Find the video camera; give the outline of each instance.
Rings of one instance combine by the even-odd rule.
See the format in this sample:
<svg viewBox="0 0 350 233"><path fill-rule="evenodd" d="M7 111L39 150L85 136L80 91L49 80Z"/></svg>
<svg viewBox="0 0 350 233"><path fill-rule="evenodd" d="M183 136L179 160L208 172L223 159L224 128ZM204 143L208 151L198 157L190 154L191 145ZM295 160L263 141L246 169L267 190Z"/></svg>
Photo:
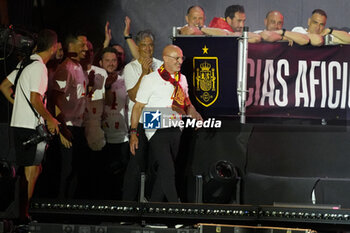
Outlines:
<svg viewBox="0 0 350 233"><path fill-rule="evenodd" d="M21 55L25 56L29 56L32 52L36 44L37 38L37 34L21 29L15 29L12 25L7 27L1 26L0 27L0 60L3 60L10 56L14 51L18 52Z"/></svg>

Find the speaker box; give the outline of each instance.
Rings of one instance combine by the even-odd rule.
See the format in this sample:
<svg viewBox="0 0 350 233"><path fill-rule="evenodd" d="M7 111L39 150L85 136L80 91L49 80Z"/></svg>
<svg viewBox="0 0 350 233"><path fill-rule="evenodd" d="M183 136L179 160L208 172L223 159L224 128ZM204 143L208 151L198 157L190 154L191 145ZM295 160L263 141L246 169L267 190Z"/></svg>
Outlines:
<svg viewBox="0 0 350 233"><path fill-rule="evenodd" d="M262 205L271 205L275 203L284 203L307 204L312 204L312 200L311 195L314 188L319 178L307 177L290 177L274 176L270 176L259 174L251 173L247 173L243 180L243 185L242 198L243 204Z"/></svg>

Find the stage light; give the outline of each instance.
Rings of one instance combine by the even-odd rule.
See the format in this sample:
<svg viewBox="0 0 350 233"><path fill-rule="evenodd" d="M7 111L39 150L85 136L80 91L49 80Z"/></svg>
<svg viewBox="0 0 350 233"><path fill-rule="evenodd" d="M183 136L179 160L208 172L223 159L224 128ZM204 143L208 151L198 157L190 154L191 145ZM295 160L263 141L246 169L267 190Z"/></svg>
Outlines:
<svg viewBox="0 0 350 233"><path fill-rule="evenodd" d="M236 187L238 176L236 169L232 163L224 160L220 160L211 165L207 174L204 175L203 190L203 199L204 203L222 203L220 204L229 203L234 203L236 198Z"/></svg>
<svg viewBox="0 0 350 233"><path fill-rule="evenodd" d="M63 228L63 232L66 233L72 233L74 230L74 225L63 225L62 228Z"/></svg>

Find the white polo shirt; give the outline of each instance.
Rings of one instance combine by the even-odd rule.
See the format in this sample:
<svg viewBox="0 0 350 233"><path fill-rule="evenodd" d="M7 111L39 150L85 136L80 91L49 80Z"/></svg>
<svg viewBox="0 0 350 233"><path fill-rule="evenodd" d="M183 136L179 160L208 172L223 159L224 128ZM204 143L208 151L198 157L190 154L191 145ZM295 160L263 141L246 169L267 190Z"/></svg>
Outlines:
<svg viewBox="0 0 350 233"><path fill-rule="evenodd" d="M173 96L175 88L170 82L165 80L159 75L158 71L154 71L143 78L136 96L136 101L141 103L146 104L145 109L159 109L159 111L166 114L166 116L163 115L162 117L169 118L173 117L179 120L181 117L177 112L172 110ZM179 84L182 88L187 98L188 96L188 84L185 76L181 75L179 82ZM155 132L155 130L145 130L146 135L149 140ZM170 127L170 125L164 127L163 124L161 128ZM170 76L174 79L174 74Z"/></svg>
<svg viewBox="0 0 350 233"><path fill-rule="evenodd" d="M138 60L134 60L126 65L124 69L125 86L127 91L131 89L135 86L139 79L142 73L142 66L139 62ZM152 66L151 67L153 71L157 71L159 67L163 64L163 62L155 58L153 58ZM135 103L131 100L130 99L128 109L128 113L129 121L128 119L129 125L131 122L131 112L133 107Z"/></svg>

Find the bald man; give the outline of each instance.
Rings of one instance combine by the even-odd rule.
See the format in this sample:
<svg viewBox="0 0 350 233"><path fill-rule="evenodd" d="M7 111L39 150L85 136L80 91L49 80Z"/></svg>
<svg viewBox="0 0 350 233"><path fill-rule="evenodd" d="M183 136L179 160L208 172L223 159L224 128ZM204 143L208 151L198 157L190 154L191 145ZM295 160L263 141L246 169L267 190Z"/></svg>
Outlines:
<svg viewBox="0 0 350 233"><path fill-rule="evenodd" d="M278 41L284 40L285 41L289 41L292 46L292 41L300 45L305 45L309 44L309 38L307 35L295 32L288 31L284 29L283 28L284 21L284 17L281 12L277 11L278 10L274 10L268 12L265 19L264 20L265 30L254 31L256 32L254 33L259 33L263 41L273 42Z"/></svg>
<svg viewBox="0 0 350 233"><path fill-rule="evenodd" d="M284 20L284 16L280 13L282 12L276 11L269 11L265 19L264 20L264 24L266 28L266 30L271 31L280 30L283 28Z"/></svg>
<svg viewBox="0 0 350 233"><path fill-rule="evenodd" d="M164 64L157 70L145 76L142 80L136 96L136 101L132 111L130 135L130 150L133 156L138 149L138 136L137 127L142 112L145 106L152 109L152 122L157 123L153 120L162 119L161 128L155 129L144 129L149 142L149 151L150 163L155 170L156 176L152 190L150 200L152 202L161 202L165 199L170 202L178 202L178 197L175 182L175 168L174 164L179 147L181 132L179 127L172 127L168 124L163 124L164 120L168 122L174 119L182 119L182 115L187 115L197 120L203 121L200 115L195 109L189 100L188 91L188 84L185 76L180 73L181 66L184 60L183 54L181 49L174 45L167 45L163 51L163 56ZM144 116L148 112L144 111Z"/></svg>
<svg viewBox="0 0 350 233"><path fill-rule="evenodd" d="M204 27L205 19L205 13L202 7L198 6L199 5L195 5L188 8L185 18L185 19L187 23L188 24L179 29L179 33L182 35L203 35L203 32L201 32L200 28Z"/></svg>

